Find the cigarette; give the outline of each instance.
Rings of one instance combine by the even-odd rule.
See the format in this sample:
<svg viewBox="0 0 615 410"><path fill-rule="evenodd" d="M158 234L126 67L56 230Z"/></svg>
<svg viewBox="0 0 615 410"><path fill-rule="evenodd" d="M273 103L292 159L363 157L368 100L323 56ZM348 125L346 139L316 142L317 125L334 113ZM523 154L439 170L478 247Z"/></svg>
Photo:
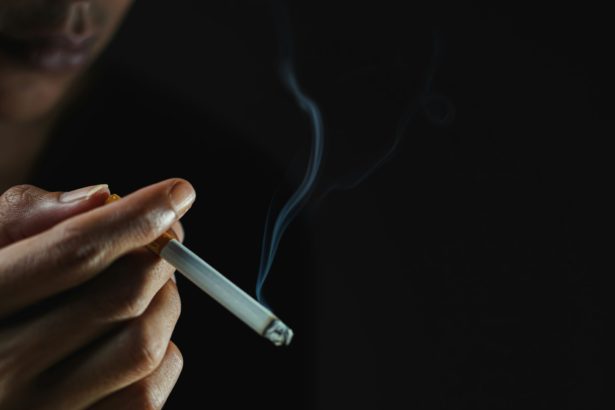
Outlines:
<svg viewBox="0 0 615 410"><path fill-rule="evenodd" d="M147 247L169 263L188 279L260 335L269 340L276 346L289 345L293 336L293 331L268 309L236 285L180 242L172 231L168 231ZM107 203L120 199L118 195L113 194L108 198Z"/></svg>

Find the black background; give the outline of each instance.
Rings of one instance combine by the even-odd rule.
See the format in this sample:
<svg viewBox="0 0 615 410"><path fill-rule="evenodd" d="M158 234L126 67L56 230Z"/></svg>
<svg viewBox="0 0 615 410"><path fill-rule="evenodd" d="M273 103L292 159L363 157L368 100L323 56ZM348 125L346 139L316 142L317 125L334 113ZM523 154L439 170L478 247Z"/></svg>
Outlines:
<svg viewBox="0 0 615 410"><path fill-rule="evenodd" d="M607 143L613 134L612 74L608 13L590 5L547 8L433 2L412 4L369 2L293 1L290 10L298 78L308 94L321 105L326 123L327 154L317 193L321 194L340 177L358 176L392 144L397 125L406 108L420 97L427 77L433 74L432 91L450 102L445 123L429 121L431 111L418 107L393 158L356 189L334 192L309 205L280 249L280 264L298 269L274 270L267 292L275 309L297 332L295 343L287 349L276 350L244 329L183 281L184 305L176 339L186 358L185 370L167 408L247 408L335 409L340 408L427 409L602 408L602 344L605 267L597 265L603 221ZM310 139L309 122L282 86L277 75L277 43L270 2L176 0L172 1L138 1L105 57L179 94L196 109L247 138L271 156L296 184ZM187 218L188 243L197 248L207 229L191 226ZM225 174L205 175L183 175L198 186L201 178L225 182ZM438 39L438 62L433 68L434 36ZM192 213L209 211L199 204ZM253 206L249 198L239 208Z"/></svg>

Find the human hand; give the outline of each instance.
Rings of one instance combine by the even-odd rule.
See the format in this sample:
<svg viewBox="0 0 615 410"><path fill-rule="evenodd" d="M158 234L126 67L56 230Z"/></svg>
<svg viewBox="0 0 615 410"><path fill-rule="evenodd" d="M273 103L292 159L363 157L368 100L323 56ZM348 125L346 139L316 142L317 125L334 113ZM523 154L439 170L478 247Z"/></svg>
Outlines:
<svg viewBox="0 0 615 410"><path fill-rule="evenodd" d="M184 180L172 179L144 188L118 201L101 207L110 193L105 185L71 194L50 193L31 186L12 187L0 197L0 408L4 410L21 409L154 409L161 408L178 378L182 365L181 354L170 338L180 312L180 298L172 278L173 268L144 247L169 229L190 208L195 196L193 188Z"/></svg>

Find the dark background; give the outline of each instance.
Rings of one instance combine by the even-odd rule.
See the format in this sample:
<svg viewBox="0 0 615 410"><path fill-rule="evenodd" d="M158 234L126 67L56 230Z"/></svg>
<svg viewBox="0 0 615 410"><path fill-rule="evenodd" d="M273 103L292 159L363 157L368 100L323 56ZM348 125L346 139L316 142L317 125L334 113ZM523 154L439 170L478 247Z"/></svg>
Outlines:
<svg viewBox="0 0 615 410"><path fill-rule="evenodd" d="M185 370L167 408L205 408L331 409L344 408L423 409L602 408L602 345L605 268L598 263L604 208L606 144L613 134L612 74L608 12L589 6L546 8L432 2L400 5L378 2L293 1L290 10L297 74L306 92L321 105L326 125L327 153L317 193L283 243L267 291L276 312L296 330L296 343L285 349L275 349L253 335L183 280L184 308L175 338L186 359ZM270 2L234 1L138 1L105 58L178 95L196 111L251 141L275 162L280 172L262 184L268 187L279 178L298 183L310 139L310 123L282 86L277 74L277 43ZM320 195L342 178L358 177L390 147L401 118L411 119L395 156L356 189ZM259 208L249 216L258 227L267 204L247 197L231 209ZM233 183L225 173L199 174L184 175L198 186L201 180ZM208 235L207 227L191 226L187 219L188 243L198 250L200 238ZM417 105L429 79L438 106ZM191 213L207 213L207 191ZM236 172L250 174L238 161ZM407 117L407 107L415 107L414 116ZM173 154L183 155L179 144Z"/></svg>

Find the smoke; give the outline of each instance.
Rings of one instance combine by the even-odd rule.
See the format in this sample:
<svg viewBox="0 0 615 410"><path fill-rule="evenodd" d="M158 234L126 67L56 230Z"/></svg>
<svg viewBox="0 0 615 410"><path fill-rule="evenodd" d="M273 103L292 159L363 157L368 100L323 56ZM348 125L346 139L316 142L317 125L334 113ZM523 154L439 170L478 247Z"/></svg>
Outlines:
<svg viewBox="0 0 615 410"><path fill-rule="evenodd" d="M278 1L274 3L274 14L278 32L280 59L280 76L285 87L292 95L301 109L307 113L312 127L312 143L306 173L298 188L282 208L278 214L274 216L271 208L266 219L256 291L257 300L266 305L262 292L263 286L269 274L282 237L289 225L296 216L305 203L313 189L318 176L323 155L324 137L324 127L321 113L316 103L305 94L297 80L293 64L290 19L284 4Z"/></svg>
<svg viewBox="0 0 615 410"><path fill-rule="evenodd" d="M432 54L426 73L424 82L417 96L412 98L407 104L398 122L390 145L377 159L373 160L367 168L359 170L354 170L343 177L339 178L331 183L320 192L315 202L319 203L334 191L350 190L356 188L392 159L397 152L409 129L420 113L433 125L443 127L449 125L455 118L455 107L447 97L437 94L434 90L434 79L444 55L444 46L442 36L438 30L434 30L432 37Z"/></svg>
<svg viewBox="0 0 615 410"><path fill-rule="evenodd" d="M266 220L256 291L257 300L266 305L263 293L263 286L270 272L281 239L289 225L306 203L313 192L315 183L318 177L323 155L324 139L324 126L322 116L317 104L304 93L297 79L293 65L290 20L284 1L274 1L273 9L279 42L281 80L286 88L292 95L301 109L308 115L312 130L312 143L306 173L298 188L282 208L276 216L271 206ZM411 99L398 123L390 146L366 169L356 170L326 186L321 192L315 202L319 202L333 191L353 189L370 177L380 168L394 157L408 130L418 114L423 114L431 124L438 126L447 126L454 118L455 110L449 99L434 92L434 78L443 56L443 44L439 32L435 31L433 35L433 51L423 85L417 96Z"/></svg>

